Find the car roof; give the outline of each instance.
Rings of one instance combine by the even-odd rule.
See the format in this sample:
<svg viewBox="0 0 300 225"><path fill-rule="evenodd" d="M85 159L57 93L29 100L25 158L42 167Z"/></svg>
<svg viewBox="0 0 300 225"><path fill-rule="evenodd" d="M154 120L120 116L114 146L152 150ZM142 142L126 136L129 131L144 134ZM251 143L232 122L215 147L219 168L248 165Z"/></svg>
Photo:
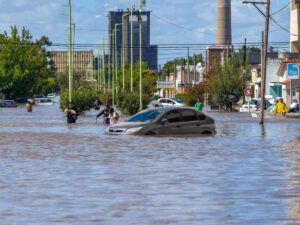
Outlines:
<svg viewBox="0 0 300 225"><path fill-rule="evenodd" d="M146 111L151 111L155 110L160 111L169 111L175 109L182 109L180 110L184 109L188 109L190 110L197 111L192 107L184 107L186 106L181 107L165 106L164 107L150 108L143 110Z"/></svg>

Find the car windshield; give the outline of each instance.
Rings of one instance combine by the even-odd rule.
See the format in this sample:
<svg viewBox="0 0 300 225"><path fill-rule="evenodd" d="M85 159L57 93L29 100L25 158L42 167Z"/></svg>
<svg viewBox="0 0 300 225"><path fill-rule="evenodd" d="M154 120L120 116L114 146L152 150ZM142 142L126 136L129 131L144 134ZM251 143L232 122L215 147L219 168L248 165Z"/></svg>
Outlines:
<svg viewBox="0 0 300 225"><path fill-rule="evenodd" d="M128 122L150 122L154 120L160 116L164 111L165 110L159 110L155 109L157 110L152 110L141 112L133 116L126 121Z"/></svg>
<svg viewBox="0 0 300 225"><path fill-rule="evenodd" d="M184 102L180 99L176 98L173 98L171 99L179 103L183 103Z"/></svg>

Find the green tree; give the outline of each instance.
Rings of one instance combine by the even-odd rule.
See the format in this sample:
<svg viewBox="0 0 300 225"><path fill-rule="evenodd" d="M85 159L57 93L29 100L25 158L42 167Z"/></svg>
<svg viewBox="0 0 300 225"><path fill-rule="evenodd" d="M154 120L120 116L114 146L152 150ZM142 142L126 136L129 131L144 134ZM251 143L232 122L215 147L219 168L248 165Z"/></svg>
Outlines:
<svg viewBox="0 0 300 225"><path fill-rule="evenodd" d="M139 97L140 97L139 93L140 89L139 90L140 74L140 64L139 62L134 65L133 76L133 80L134 92L130 94L130 64L125 64L125 90L122 90L123 80L123 75L122 70L119 70L117 82L118 92L117 104L124 114L133 114L139 111ZM143 108L146 108L147 105L151 100L154 94L157 90L156 84L157 80L157 76L154 71L149 68L147 63L143 62L142 65L142 86L143 94L142 98L143 104Z"/></svg>
<svg viewBox="0 0 300 225"><path fill-rule="evenodd" d="M48 52L46 51L46 47L52 45L48 38L44 36L34 42L29 31L23 28L20 34L15 26L11 28L11 34L9 35L5 32L0 35L0 42L2 43L0 47L0 93L2 93L8 98L14 98L28 96L33 96L34 94L45 93L51 91L55 84L55 79L53 71L48 61Z"/></svg>
<svg viewBox="0 0 300 225"><path fill-rule="evenodd" d="M244 76L246 72L245 67L240 64L237 64L233 56L232 58L225 59L225 62L223 66L220 65L208 75L208 84L210 92L214 100L225 110L232 111L233 105L239 101L243 94Z"/></svg>

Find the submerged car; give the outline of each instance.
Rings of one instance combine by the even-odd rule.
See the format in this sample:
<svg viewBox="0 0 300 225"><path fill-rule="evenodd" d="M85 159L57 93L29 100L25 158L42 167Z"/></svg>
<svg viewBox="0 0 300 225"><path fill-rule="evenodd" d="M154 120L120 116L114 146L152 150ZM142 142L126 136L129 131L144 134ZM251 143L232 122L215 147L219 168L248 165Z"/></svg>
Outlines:
<svg viewBox="0 0 300 225"><path fill-rule="evenodd" d="M242 112L247 112L251 111L250 112L259 110L261 105L261 99L252 99L249 103L249 107L248 109L248 104L243 104L240 109L239 111ZM270 107L272 105L267 99L265 100L266 104L266 109Z"/></svg>
<svg viewBox="0 0 300 225"><path fill-rule="evenodd" d="M201 112L197 111L193 108L185 107L161 107L159 108L153 108L145 110L133 116L126 121L118 124L113 125L107 128L106 133L111 134L133 134L156 135L183 134L215 134L215 125L214 120L210 117Z"/></svg>
<svg viewBox="0 0 300 225"><path fill-rule="evenodd" d="M16 102L13 100L4 100L0 101L0 107L7 108L16 108L17 106Z"/></svg>

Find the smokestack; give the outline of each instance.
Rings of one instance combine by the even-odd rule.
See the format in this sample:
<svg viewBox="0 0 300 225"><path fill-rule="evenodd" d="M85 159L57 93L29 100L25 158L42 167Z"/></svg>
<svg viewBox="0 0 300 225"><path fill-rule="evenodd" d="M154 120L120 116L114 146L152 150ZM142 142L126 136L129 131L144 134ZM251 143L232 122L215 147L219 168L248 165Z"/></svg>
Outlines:
<svg viewBox="0 0 300 225"><path fill-rule="evenodd" d="M231 0L218 0L218 10L217 27L217 31L216 44L219 45L230 45L232 44L231 27Z"/></svg>

